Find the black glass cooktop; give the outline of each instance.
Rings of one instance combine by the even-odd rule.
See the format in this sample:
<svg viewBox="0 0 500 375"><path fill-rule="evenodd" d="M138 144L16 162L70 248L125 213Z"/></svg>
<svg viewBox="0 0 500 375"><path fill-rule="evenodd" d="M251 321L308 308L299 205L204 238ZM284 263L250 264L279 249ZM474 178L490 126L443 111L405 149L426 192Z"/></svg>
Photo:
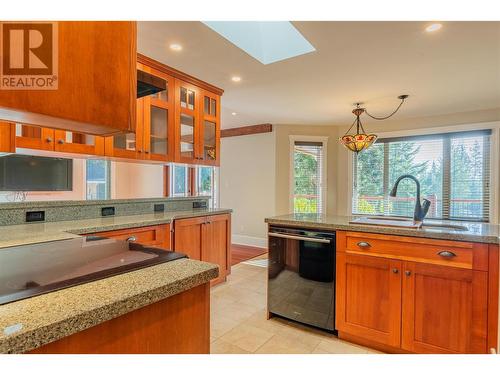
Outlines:
<svg viewBox="0 0 500 375"><path fill-rule="evenodd" d="M0 305L65 288L101 279L119 274L186 257L185 254L147 247L126 241L99 237L82 237L78 238L4 248L0 249Z"/></svg>

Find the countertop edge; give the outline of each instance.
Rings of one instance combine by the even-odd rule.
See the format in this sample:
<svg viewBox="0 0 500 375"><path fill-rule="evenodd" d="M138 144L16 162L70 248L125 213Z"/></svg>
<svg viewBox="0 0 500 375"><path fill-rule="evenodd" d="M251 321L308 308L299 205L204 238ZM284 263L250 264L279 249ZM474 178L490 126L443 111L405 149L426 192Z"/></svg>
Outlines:
<svg viewBox="0 0 500 375"><path fill-rule="evenodd" d="M5 338L0 341L0 353L9 354L15 354L24 353L71 335L118 317L133 311L170 297L206 283L217 277L219 273L218 268L216 265L208 269L181 279L175 279L164 285L155 289L140 293L125 299L81 313L66 319L38 328Z"/></svg>
<svg viewBox="0 0 500 375"><path fill-rule="evenodd" d="M485 235L478 235L462 233L440 233L424 232L417 230L392 227L372 226L353 224L318 223L282 218L265 218L265 223L279 225L284 225L298 228L319 229L338 230L389 235L413 237L446 240L493 244L499 244L500 240L498 237Z"/></svg>

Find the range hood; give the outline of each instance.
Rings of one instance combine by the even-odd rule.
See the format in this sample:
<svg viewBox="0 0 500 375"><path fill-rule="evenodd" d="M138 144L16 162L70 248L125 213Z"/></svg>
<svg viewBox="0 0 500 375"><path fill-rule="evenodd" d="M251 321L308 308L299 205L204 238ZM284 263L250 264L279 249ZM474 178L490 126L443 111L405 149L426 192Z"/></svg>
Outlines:
<svg viewBox="0 0 500 375"><path fill-rule="evenodd" d="M137 70L137 98L139 98L160 92L166 90L166 81L159 77L150 74L141 70Z"/></svg>

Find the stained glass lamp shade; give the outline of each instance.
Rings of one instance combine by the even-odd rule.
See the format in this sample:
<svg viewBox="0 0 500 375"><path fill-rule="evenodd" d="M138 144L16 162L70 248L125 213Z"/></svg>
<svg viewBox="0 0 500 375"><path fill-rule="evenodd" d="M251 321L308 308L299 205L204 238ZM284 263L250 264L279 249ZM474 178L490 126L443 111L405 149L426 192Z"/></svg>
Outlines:
<svg viewBox="0 0 500 375"><path fill-rule="evenodd" d="M354 109L353 112L356 116L355 120L344 136L339 139L342 144L351 151L358 153L366 149L372 145L377 139L377 135L373 134L367 134L364 129L362 125L360 119L360 115L366 111L358 106L358 108ZM349 134L355 123L356 125L356 134Z"/></svg>

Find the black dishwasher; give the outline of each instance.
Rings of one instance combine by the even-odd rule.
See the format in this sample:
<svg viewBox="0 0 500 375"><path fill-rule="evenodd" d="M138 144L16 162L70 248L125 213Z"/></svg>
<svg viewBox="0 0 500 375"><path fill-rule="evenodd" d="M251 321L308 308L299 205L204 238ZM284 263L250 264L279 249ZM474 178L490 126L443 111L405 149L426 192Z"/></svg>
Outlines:
<svg viewBox="0 0 500 375"><path fill-rule="evenodd" d="M335 233L316 230L309 230L271 226L269 230L269 257L268 280L268 309L270 313L320 328L335 332L334 322L335 314Z"/></svg>

